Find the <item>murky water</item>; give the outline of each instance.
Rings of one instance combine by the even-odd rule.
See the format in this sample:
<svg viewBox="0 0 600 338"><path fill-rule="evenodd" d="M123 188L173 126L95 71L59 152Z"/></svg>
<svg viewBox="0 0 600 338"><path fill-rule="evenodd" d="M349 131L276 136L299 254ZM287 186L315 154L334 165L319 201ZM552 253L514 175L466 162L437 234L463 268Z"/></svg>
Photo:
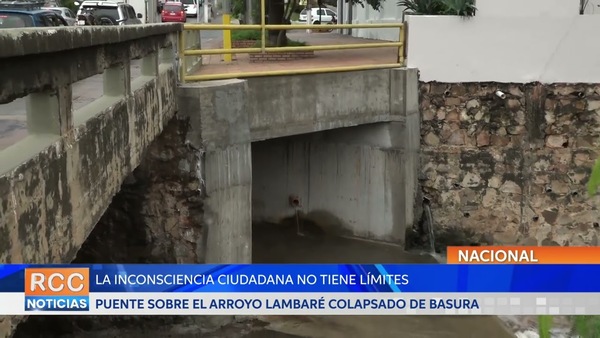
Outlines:
<svg viewBox="0 0 600 338"><path fill-rule="evenodd" d="M282 316L275 317L269 316L259 318L270 324L266 327L274 331L305 337L319 338L366 337L448 338L452 337L461 338L476 337L497 338L514 337L498 318L486 316ZM253 234L254 240L253 253L254 261L258 263L426 263L436 263L435 258L427 254L406 253L401 247L365 241L328 236L317 229L306 229L306 236L298 236L294 226L259 225L255 226Z"/></svg>
<svg viewBox="0 0 600 338"><path fill-rule="evenodd" d="M89 332L79 332L67 335L51 334L47 331L38 335L29 333L22 337L32 338L37 337L103 338L114 337L165 337L286 338L300 337L319 338L393 338L514 338L515 334L499 318L488 316L261 316L257 318L237 318L237 322L223 327L217 331L207 332L193 323L149 328L143 323L135 327L107 328L101 331ZM299 235L295 224L286 225L263 225L253 227L253 258L256 263L436 263L436 259L430 254L408 253L397 246L366 241L329 236L319 229L310 225L303 227L303 235ZM522 333L521 337L536 337ZM440 255L437 259L443 261L444 257Z"/></svg>

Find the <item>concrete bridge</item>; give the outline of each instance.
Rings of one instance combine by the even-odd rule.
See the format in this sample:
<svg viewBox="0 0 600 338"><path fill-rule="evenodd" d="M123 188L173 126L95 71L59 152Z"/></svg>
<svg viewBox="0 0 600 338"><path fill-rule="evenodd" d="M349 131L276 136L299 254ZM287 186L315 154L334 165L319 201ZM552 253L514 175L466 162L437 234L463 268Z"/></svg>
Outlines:
<svg viewBox="0 0 600 338"><path fill-rule="evenodd" d="M26 96L27 136L0 152L0 262L50 263L88 261L209 263L243 263L252 261L252 221L280 222L298 213L330 232L403 245L405 230L414 223L416 209L419 131L417 70L411 69L389 69L297 76L285 76L190 83L178 86L176 48L179 25L149 25L128 27L6 30L0 33L0 104ZM74 107L73 94L83 79L96 76L98 98L86 105ZM0 332L9 335L20 318L0 321ZM86 241L101 241L92 257L81 249ZM132 79L130 66L135 58L141 75ZM148 238L137 252L131 238ZM90 233L104 223L106 229L91 239Z"/></svg>

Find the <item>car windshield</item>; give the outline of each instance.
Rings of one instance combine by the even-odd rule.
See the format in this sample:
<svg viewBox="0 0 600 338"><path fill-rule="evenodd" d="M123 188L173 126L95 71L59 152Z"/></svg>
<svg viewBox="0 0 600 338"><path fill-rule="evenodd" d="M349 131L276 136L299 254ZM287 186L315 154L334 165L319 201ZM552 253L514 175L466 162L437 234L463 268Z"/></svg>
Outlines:
<svg viewBox="0 0 600 338"><path fill-rule="evenodd" d="M184 4L188 5L195 4L195 0L182 0L181 2Z"/></svg>
<svg viewBox="0 0 600 338"><path fill-rule="evenodd" d="M171 11L175 12L177 11L181 11L183 10L182 6L178 5L165 5L164 8L167 11Z"/></svg>
<svg viewBox="0 0 600 338"><path fill-rule="evenodd" d="M307 10L305 9L303 9L300 13L300 15L306 15L307 14Z"/></svg>
<svg viewBox="0 0 600 338"><path fill-rule="evenodd" d="M33 27L33 21L31 16L25 14L15 13L0 13L0 28L10 28Z"/></svg>
<svg viewBox="0 0 600 338"><path fill-rule="evenodd" d="M98 6L85 6L82 8L82 12L89 12L91 11L95 17L107 16L110 17L115 20L118 20L119 18L118 12L116 7Z"/></svg>

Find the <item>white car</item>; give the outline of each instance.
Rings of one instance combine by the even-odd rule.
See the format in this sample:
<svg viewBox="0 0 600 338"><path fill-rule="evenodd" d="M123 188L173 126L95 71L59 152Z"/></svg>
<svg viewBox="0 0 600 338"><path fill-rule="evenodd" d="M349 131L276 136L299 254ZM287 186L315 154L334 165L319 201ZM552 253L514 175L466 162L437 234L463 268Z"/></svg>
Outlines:
<svg viewBox="0 0 600 338"><path fill-rule="evenodd" d="M134 8L130 5L123 2L103 1L83 1L80 5L77 15L81 15L84 10L94 10L94 14L96 18L110 21L114 25L129 25L142 24L141 18L143 17L141 13L136 13ZM75 1L76 6L80 4ZM85 24L77 22L79 24Z"/></svg>
<svg viewBox="0 0 600 338"><path fill-rule="evenodd" d="M186 12L186 16L191 17L197 17L197 16L199 12L199 4L198 0L181 0L181 1L184 6L185 12Z"/></svg>
<svg viewBox="0 0 600 338"><path fill-rule="evenodd" d="M328 8L322 8L311 8L311 24L321 24L321 23L325 24L333 22L337 18L337 14L332 10ZM308 15L308 9L303 9L300 14L298 21L302 23L306 23Z"/></svg>
<svg viewBox="0 0 600 338"><path fill-rule="evenodd" d="M69 25L72 26L76 25L77 21L75 14L68 8L66 7L42 7L42 9L46 10L50 10L55 12L62 16Z"/></svg>

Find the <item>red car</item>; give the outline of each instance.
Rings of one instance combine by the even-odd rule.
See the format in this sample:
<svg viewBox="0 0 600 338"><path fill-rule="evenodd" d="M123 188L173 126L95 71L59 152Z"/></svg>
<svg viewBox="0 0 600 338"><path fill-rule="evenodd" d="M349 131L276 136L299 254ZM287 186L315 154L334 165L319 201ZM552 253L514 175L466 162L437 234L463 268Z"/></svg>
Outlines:
<svg viewBox="0 0 600 338"><path fill-rule="evenodd" d="M165 2L163 8L161 15L162 22L178 22L185 23L187 18L185 10L183 4L180 2Z"/></svg>

